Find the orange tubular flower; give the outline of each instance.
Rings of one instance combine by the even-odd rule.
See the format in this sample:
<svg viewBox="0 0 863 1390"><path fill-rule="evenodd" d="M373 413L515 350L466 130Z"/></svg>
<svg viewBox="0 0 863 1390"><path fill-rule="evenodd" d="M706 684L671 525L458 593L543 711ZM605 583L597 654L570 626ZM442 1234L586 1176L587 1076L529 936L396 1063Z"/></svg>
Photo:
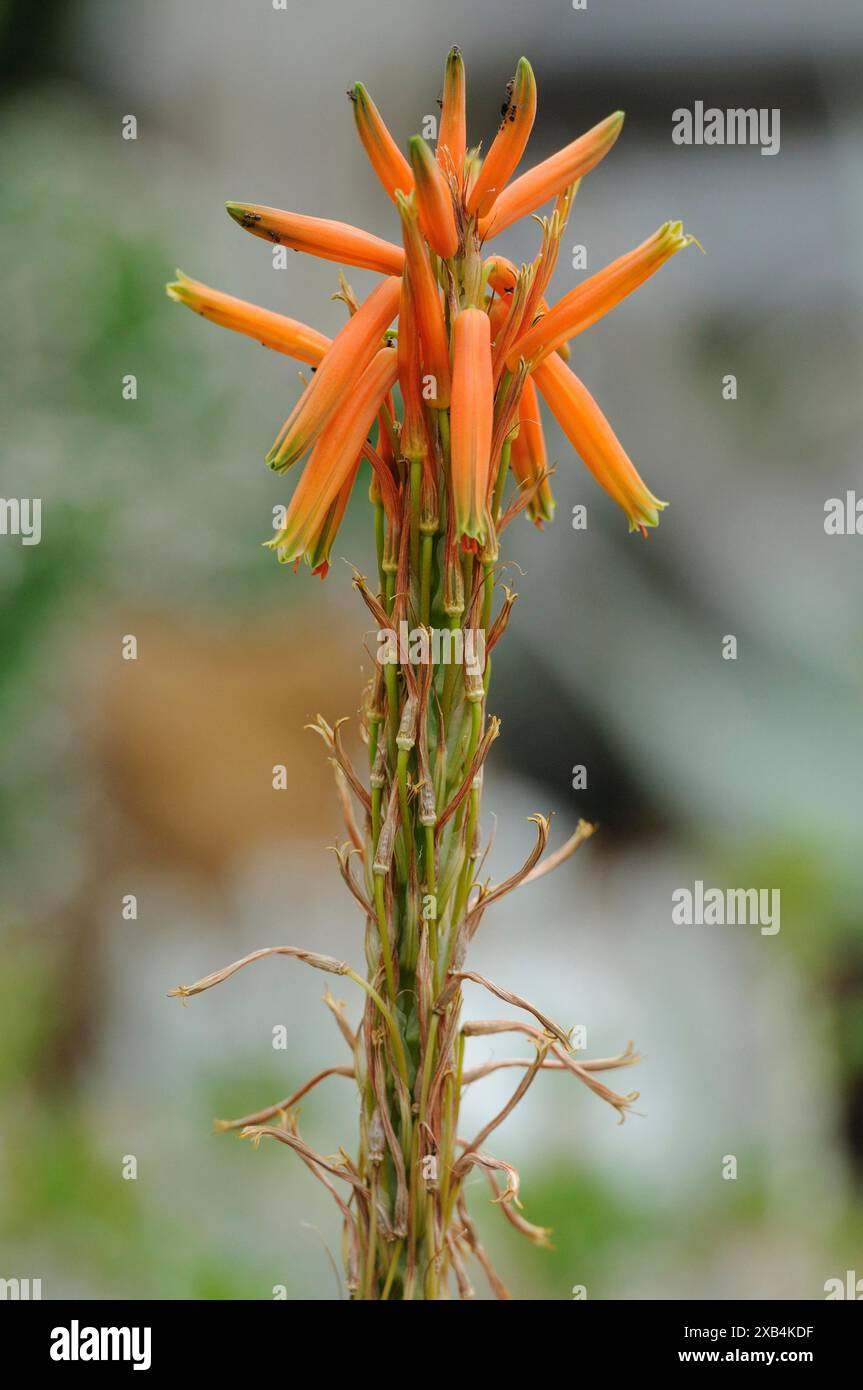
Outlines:
<svg viewBox="0 0 863 1390"><path fill-rule="evenodd" d="M436 153L437 162L445 176L454 175L460 189L463 184L466 149L465 76L464 64L458 47L453 47L448 56L446 65L441 115Z"/></svg>
<svg viewBox="0 0 863 1390"><path fill-rule="evenodd" d="M171 299L188 307L209 321L256 339L264 346L314 366L319 365L332 340L308 325L206 286L176 270L176 281L167 284L166 291Z"/></svg>
<svg viewBox="0 0 863 1390"><path fill-rule="evenodd" d="M682 222L667 222L651 237L634 250L619 258L572 290L520 337L507 357L507 365L511 370L521 357L529 361L546 356L565 342L588 328L646 280L677 252L691 245L695 238L683 234Z"/></svg>
<svg viewBox="0 0 863 1390"><path fill-rule="evenodd" d="M420 347L409 277L403 276L399 316L399 333L397 345L398 359L398 378L403 401L403 416L400 439L401 453L404 458L415 460L423 458L427 451L427 445L421 389L421 364Z"/></svg>
<svg viewBox="0 0 863 1390"><path fill-rule="evenodd" d="M353 103L356 127L361 141L371 164L387 193L394 202L397 189L408 195L415 185L410 166L393 139L375 104L362 84L357 82L349 95Z"/></svg>
<svg viewBox="0 0 863 1390"><path fill-rule="evenodd" d="M346 481L340 489L335 501L331 504L319 534L308 552L308 562L314 575L319 575L322 580L326 578L330 568L329 559L332 546L349 502L359 469L360 459L358 458Z"/></svg>
<svg viewBox="0 0 863 1390"><path fill-rule="evenodd" d="M283 471L303 455L314 442L339 404L345 391L364 371L381 345L383 333L397 313L401 288L400 277L389 277L374 289L363 304L338 333L315 375L285 423L266 460L276 471Z"/></svg>
<svg viewBox="0 0 863 1390"><path fill-rule="evenodd" d="M514 290L518 277L518 270L514 263L502 256L496 255L488 258L484 263L484 269L489 286L498 294L502 295Z"/></svg>
<svg viewBox="0 0 863 1390"><path fill-rule="evenodd" d="M512 442L510 459L512 470L518 482L526 487L534 485L538 478L543 479L527 507L527 516L542 530L544 521L552 521L556 506L547 476L548 462L545 442L536 390L532 379L528 376L524 386L519 406L519 430Z"/></svg>
<svg viewBox="0 0 863 1390"><path fill-rule="evenodd" d="M518 281L519 273L514 264L506 258L501 256L491 256L483 263L487 282L491 289L499 296L504 299L512 293ZM558 349L565 361L569 359L569 349L564 345ZM541 312L546 315L549 311L549 306L543 297L540 301ZM493 339L497 335L493 332Z"/></svg>
<svg viewBox="0 0 863 1390"><path fill-rule="evenodd" d="M294 213L263 206L230 202L225 205L229 215L243 228L268 241L345 265L351 265L390 275L401 275L404 257L402 248L348 224Z"/></svg>
<svg viewBox="0 0 863 1390"><path fill-rule="evenodd" d="M630 531L640 529L646 535L646 527L658 525L660 511L667 505L652 494L643 482L596 402L583 384L557 356L551 355L535 369L533 376L544 398L578 454L595 478L627 515Z"/></svg>
<svg viewBox="0 0 863 1390"><path fill-rule="evenodd" d="M445 260L455 255L458 249L459 241L449 184L422 137L416 136L409 141L410 158L415 180L415 193L417 210L422 231L432 249Z"/></svg>
<svg viewBox="0 0 863 1390"><path fill-rule="evenodd" d="M402 220L407 272L411 286L411 293L422 349L422 361L426 373L434 378L434 395L428 402L440 410L449 405L451 384L449 345L440 295L426 247L419 229L417 209L414 201L400 196L397 201Z"/></svg>
<svg viewBox="0 0 863 1390"><path fill-rule="evenodd" d="M526 147L535 119L537 99L535 78L530 63L521 57L509 93L509 97L499 129L467 198L467 210L469 214L488 215L518 164Z"/></svg>
<svg viewBox="0 0 863 1390"><path fill-rule="evenodd" d="M395 383L398 374L395 348L382 348L352 388L345 393L337 410L323 431L304 470L290 503L282 529L272 540L265 542L268 548L277 550L281 561L288 562L304 558L314 566L320 563L318 548L325 533L332 536L332 531L327 532L328 513L353 471L383 399Z"/></svg>
<svg viewBox="0 0 863 1390"><path fill-rule="evenodd" d="M616 112L575 141L513 181L498 197L489 215L479 219L479 235L486 240L497 235L518 219L529 214L594 168L610 150L619 135L624 119L624 112Z"/></svg>
<svg viewBox="0 0 863 1390"><path fill-rule="evenodd" d="M493 417L493 387L489 315L478 309L466 309L456 317L454 327L454 356L451 413L451 449L452 489L456 515L456 527L459 537L472 539L480 544L485 542L489 528L487 508Z"/></svg>

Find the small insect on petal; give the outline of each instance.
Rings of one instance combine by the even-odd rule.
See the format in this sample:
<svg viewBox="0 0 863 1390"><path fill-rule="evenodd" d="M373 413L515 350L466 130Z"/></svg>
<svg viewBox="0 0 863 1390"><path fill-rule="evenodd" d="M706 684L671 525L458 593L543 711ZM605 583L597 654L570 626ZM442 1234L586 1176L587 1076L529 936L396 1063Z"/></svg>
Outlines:
<svg viewBox="0 0 863 1390"><path fill-rule="evenodd" d="M402 248L346 223L299 214L263 206L230 202L225 205L228 213L241 227L268 241L342 264L351 265L389 275L400 275L404 259Z"/></svg>
<svg viewBox="0 0 863 1390"><path fill-rule="evenodd" d="M530 63L521 57L513 80L508 89L508 100L503 109L501 125L469 193L466 210L471 214L488 215L516 168L525 150L535 119L537 103L536 83Z"/></svg>

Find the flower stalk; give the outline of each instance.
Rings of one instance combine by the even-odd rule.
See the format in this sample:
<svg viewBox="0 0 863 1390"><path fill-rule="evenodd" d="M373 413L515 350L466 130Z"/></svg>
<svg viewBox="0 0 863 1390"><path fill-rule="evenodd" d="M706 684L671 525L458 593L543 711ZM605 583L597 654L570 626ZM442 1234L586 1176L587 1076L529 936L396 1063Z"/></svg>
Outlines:
<svg viewBox="0 0 863 1390"><path fill-rule="evenodd" d="M376 271L383 277L361 305L342 276L338 293L350 316L332 341L308 326L177 275L167 294L194 311L316 369L266 459L279 472L296 466L300 475L282 527L266 544L282 560L325 577L342 517L362 472L367 476L377 578L354 571L353 586L377 628L377 658L358 720L366 771L358 771L342 737L342 723L314 722L332 764L348 839L335 847L339 871L359 915L357 945L365 970L298 945L267 947L172 993L185 1000L221 984L258 959L280 955L343 978L363 991L357 1026L349 1024L342 1004L325 995L349 1058L326 1066L290 1096L217 1127L284 1145L331 1192L341 1225L345 1285L353 1299L379 1301L473 1297L471 1265L480 1268L495 1298L509 1299L464 1202L473 1170L486 1179L495 1209L528 1240L547 1245L548 1233L520 1215L520 1174L487 1148L529 1088L554 1071L572 1076L624 1117L638 1093L618 1094L595 1075L639 1060L631 1047L618 1058L576 1058L568 1029L522 995L467 968L469 945L495 903L567 862L595 828L582 821L572 839L547 856L549 821L534 815L535 841L522 866L496 884L485 877L482 808L484 770L501 725L489 708L491 651L506 633L516 596L507 586L496 603L500 537L521 510L540 528L553 519L552 473L539 406L543 398L586 466L638 530L656 525L663 505L647 488L585 385L566 367L567 344L691 242L676 221L551 305L551 281L578 182L612 150L624 118L618 111L554 156L514 178L535 120L537 93L533 70L523 58L508 89L500 127L485 156L466 147L464 62L456 48L447 57L437 149L415 135L403 154L362 83L349 91L359 139L401 222L401 245L347 224L245 203L227 204L232 219L256 236L330 261ZM335 1075L354 1082L361 1101L358 1142L352 1155L321 1156L299 1134L297 1102ZM505 1067L517 1073L512 1095L472 1137L461 1134L460 1105L464 1088ZM485 247L490 237L551 201L533 262L520 268ZM529 1055L467 1065L467 1041L508 1030L522 1039ZM463 1020L462 985L468 979L511 1007L519 1018Z"/></svg>

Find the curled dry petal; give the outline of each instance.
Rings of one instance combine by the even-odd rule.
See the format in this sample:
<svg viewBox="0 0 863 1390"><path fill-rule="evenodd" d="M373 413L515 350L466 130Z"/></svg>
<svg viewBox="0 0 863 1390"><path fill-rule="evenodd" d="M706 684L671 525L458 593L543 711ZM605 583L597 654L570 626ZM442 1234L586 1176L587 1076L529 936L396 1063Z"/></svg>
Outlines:
<svg viewBox="0 0 863 1390"><path fill-rule="evenodd" d="M342 975L350 973L347 964L330 957L306 950L289 946L261 948L223 968L211 973L190 986L181 985L169 992L169 997L179 997L185 999L203 992L215 986L229 978L243 967L259 959L275 955L284 955L298 959L309 965L327 972Z"/></svg>

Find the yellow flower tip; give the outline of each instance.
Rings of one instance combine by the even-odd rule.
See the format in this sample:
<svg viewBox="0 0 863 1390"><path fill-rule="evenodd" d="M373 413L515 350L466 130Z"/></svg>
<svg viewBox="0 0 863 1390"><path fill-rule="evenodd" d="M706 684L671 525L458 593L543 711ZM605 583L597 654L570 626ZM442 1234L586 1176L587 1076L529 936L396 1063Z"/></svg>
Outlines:
<svg viewBox="0 0 863 1390"><path fill-rule="evenodd" d="M644 483L598 405L580 379L555 355L550 355L531 374L546 402L581 459L597 481L624 512L631 530L639 529L644 535L647 527L655 527L666 504L656 497Z"/></svg>
<svg viewBox="0 0 863 1390"><path fill-rule="evenodd" d="M176 302L191 305L195 296L194 292L197 282L189 277L180 269L175 268L175 280L166 284L165 289L167 296Z"/></svg>

